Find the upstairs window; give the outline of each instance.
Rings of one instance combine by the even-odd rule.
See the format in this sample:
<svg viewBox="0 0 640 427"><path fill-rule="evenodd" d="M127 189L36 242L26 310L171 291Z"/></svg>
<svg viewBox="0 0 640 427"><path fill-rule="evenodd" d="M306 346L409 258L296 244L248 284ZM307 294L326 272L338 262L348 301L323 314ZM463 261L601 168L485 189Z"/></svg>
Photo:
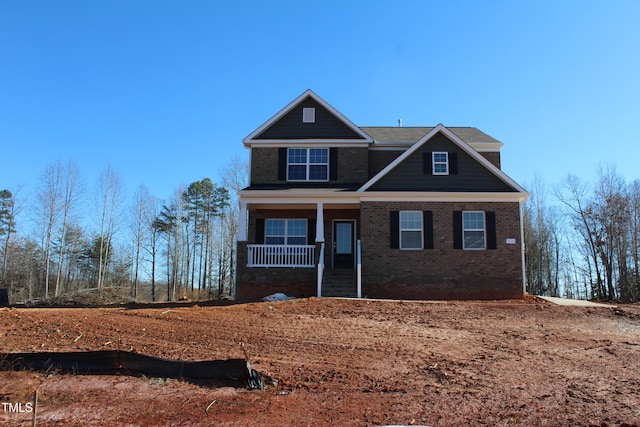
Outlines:
<svg viewBox="0 0 640 427"><path fill-rule="evenodd" d="M458 175L458 156L456 152L431 152L425 151L423 154L423 173L427 175L439 176Z"/></svg>
<svg viewBox="0 0 640 427"><path fill-rule="evenodd" d="M303 123L315 123L315 108L303 108Z"/></svg>
<svg viewBox="0 0 640 427"><path fill-rule="evenodd" d="M265 219L265 244L291 245L305 245L307 242L307 219Z"/></svg>
<svg viewBox="0 0 640 427"><path fill-rule="evenodd" d="M449 175L449 161L448 157L449 157L447 152L432 152L432 167L433 175Z"/></svg>
<svg viewBox="0 0 640 427"><path fill-rule="evenodd" d="M287 154L287 181L328 181L329 177L329 148L289 148Z"/></svg>

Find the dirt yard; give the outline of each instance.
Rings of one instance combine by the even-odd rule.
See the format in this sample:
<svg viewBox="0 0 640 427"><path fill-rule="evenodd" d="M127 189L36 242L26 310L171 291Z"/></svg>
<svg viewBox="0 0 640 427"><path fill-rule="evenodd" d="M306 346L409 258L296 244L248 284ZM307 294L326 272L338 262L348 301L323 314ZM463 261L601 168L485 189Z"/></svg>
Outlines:
<svg viewBox="0 0 640 427"><path fill-rule="evenodd" d="M34 390L38 389L37 426L354 426L405 425L454 426L472 425L583 426L627 426L640 424L640 305L611 308L560 307L534 299L506 302L458 302L440 303L323 299L313 298L282 302L242 304L219 307L78 308L0 309L0 352L122 349L170 359L202 360L244 357L240 343L244 343L254 368L278 380L278 384L261 391L225 386L200 386L186 381L120 376L92 376L26 372L0 372L0 402L22 405L23 413L0 408L0 424L31 426L31 413L27 412Z"/></svg>

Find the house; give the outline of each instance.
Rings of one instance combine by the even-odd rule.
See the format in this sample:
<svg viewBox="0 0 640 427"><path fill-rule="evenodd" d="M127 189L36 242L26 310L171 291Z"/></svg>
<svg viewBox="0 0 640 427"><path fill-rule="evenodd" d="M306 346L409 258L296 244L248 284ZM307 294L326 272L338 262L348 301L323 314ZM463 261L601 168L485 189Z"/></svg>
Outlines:
<svg viewBox="0 0 640 427"><path fill-rule="evenodd" d="M469 127L359 127L311 90L307 90L245 138L243 143L250 151L250 185L241 191L237 259L236 298L242 300L257 299L279 291L295 297L315 296L343 296L404 299L501 299L523 297L524 275L521 205L530 194L501 170L500 150L503 144L479 130Z"/></svg>

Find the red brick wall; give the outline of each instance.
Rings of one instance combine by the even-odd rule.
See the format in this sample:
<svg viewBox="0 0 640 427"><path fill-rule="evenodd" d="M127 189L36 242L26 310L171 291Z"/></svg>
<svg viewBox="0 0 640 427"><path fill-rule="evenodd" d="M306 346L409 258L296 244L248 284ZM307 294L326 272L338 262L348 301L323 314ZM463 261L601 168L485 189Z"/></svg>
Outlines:
<svg viewBox="0 0 640 427"><path fill-rule="evenodd" d="M240 301L254 301L275 293L281 292L293 297L306 297L315 296L317 292L317 268L247 268L247 242L238 242L237 253L236 299ZM319 256L319 245L316 245L316 261Z"/></svg>
<svg viewBox="0 0 640 427"><path fill-rule="evenodd" d="M360 210L324 210L325 219L326 265L330 269L331 227L333 219L356 219L357 233L362 242L362 252L363 296L374 298L417 299L494 299L517 298L523 296L522 283L519 214L519 203L500 203L377 202L362 202ZM317 268L246 268L246 242L238 242L238 266L236 298L240 300L255 300L277 292L283 292L290 296L303 297L316 295ZM434 249L415 251L389 249L389 223L391 210L429 210L433 211ZM467 251L453 248L453 214L455 210L477 210L492 211L496 212L497 250ZM315 210L278 211L274 210L256 210L250 212L249 241L254 242L255 218L315 218ZM516 244L509 245L505 243L507 238L516 238ZM320 245L316 244L316 261L319 256Z"/></svg>
<svg viewBox="0 0 640 427"><path fill-rule="evenodd" d="M519 203L461 203L413 202L362 202L361 207L361 220L363 295L374 298L424 299L490 299L517 298L522 296L522 280L519 217ZM429 210L433 211L434 249L415 251L390 249L389 223L391 210ZM455 210L477 210L492 211L496 212L497 250L468 251L453 248L453 214ZM505 243L507 238L516 238L516 244L510 245Z"/></svg>
<svg viewBox="0 0 640 427"><path fill-rule="evenodd" d="M338 147L338 179L331 183L346 184L355 184L359 183L364 184L368 179L368 147ZM278 148L265 147L261 148L253 147L251 151L251 185L284 183L284 181L278 181Z"/></svg>

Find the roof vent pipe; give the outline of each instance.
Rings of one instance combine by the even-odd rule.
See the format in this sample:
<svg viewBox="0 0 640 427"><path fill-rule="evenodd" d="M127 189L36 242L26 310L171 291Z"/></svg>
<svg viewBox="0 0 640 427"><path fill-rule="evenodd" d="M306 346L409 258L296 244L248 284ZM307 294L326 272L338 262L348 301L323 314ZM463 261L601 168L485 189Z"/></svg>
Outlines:
<svg viewBox="0 0 640 427"><path fill-rule="evenodd" d="M402 127L402 119L398 119L398 126L401 127Z"/></svg>

